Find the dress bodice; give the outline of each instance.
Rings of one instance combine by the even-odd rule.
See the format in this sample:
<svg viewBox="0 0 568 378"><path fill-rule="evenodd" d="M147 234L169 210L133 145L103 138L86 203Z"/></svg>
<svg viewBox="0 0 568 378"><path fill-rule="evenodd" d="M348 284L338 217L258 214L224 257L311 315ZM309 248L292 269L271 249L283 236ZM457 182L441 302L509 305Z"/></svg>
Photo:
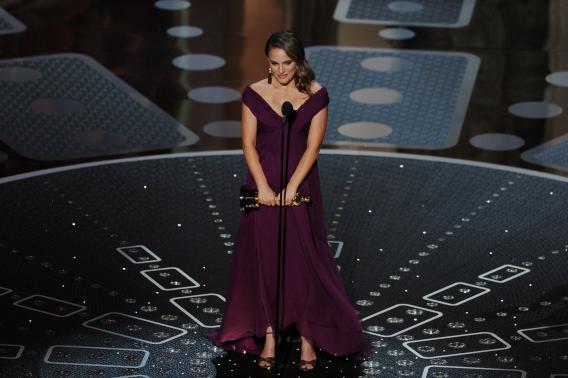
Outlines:
<svg viewBox="0 0 568 378"><path fill-rule="evenodd" d="M249 86L247 86L244 91L242 97L243 102L248 107L258 120L259 126L265 126L265 130L259 127L259 132L270 131L266 128L279 129L283 126L282 116L275 110L271 106L261 95ZM297 116L291 126L293 132L307 132L312 119L319 111L326 107L329 102L329 97L326 87L322 87L305 100L295 111Z"/></svg>
<svg viewBox="0 0 568 378"><path fill-rule="evenodd" d="M290 131L290 144L288 152L288 178L292 175L307 146L307 138L313 117L328 105L329 99L327 89L322 87L314 93L295 110L295 117L289 128L285 126L281 115L273 109L270 104L257 92L248 85L244 90L242 98L243 102L253 113L257 120L256 148L259 155L260 161L268 181L273 189L278 187L279 179L278 168L280 164L282 130L286 141ZM246 184L254 186L250 176Z"/></svg>

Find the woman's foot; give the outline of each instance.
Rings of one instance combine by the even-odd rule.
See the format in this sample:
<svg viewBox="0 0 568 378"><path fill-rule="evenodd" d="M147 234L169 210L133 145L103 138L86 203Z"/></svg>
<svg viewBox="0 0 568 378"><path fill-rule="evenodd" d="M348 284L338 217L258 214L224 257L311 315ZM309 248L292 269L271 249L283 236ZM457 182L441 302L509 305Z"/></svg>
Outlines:
<svg viewBox="0 0 568 378"><path fill-rule="evenodd" d="M258 366L259 366L266 369L270 369L274 367L275 365L275 357L259 357L258 362Z"/></svg>
<svg viewBox="0 0 568 378"><path fill-rule="evenodd" d="M274 336L270 327L267 329L266 336L264 346L262 351L259 357L258 365L263 368L269 369L275 366L275 341Z"/></svg>
<svg viewBox="0 0 568 378"><path fill-rule="evenodd" d="M310 371L316 368L317 357L315 351L311 342L307 339L302 336L301 339L301 354L300 358L299 369L303 371Z"/></svg>

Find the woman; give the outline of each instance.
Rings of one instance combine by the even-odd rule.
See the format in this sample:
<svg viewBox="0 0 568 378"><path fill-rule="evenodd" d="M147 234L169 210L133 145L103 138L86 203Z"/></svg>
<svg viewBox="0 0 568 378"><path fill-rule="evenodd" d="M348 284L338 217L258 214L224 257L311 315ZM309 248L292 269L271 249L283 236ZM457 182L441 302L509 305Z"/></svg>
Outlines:
<svg viewBox="0 0 568 378"><path fill-rule="evenodd" d="M264 338L264 345L260 353L259 366L269 368L274 366L275 338L272 332L275 322L279 207L280 201L288 205L297 193L311 197L311 203L286 207L286 245L284 253L283 287L280 296L280 330L295 328L301 335L301 352L299 368L304 371L315 369L316 357L314 346L334 355L367 354L369 342L363 337L360 322L348 299L327 243L317 163L317 158L327 124L329 98L326 88L314 81L315 76L306 59L302 43L293 33L285 31L272 34L266 43L265 52L268 64L268 78L247 86L243 93L242 120L242 145L249 173L246 183L248 187L257 190L260 208L242 218L236 238L229 294L223 323L215 338L216 342L225 348L242 352L259 353L257 343ZM287 185L280 187L281 137L283 117L279 110L285 101L289 101L297 113L289 128L285 127L285 139L291 133L288 155Z"/></svg>

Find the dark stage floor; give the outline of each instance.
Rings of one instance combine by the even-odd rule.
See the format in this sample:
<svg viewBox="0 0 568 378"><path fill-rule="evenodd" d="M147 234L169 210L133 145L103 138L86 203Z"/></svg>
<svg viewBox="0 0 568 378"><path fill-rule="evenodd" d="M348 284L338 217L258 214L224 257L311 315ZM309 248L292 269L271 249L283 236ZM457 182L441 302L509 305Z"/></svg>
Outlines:
<svg viewBox="0 0 568 378"><path fill-rule="evenodd" d="M201 335L204 330L218 326L221 317L235 230L238 222L235 197L244 174L242 154L228 151L169 155L86 164L2 179L0 190L2 200L2 263L3 341L14 346L4 348L5 357L19 357L1 366L6 376L19 376L24 371L41 376L121 376L129 372L150 376L215 375L213 360L222 365L222 376L230 376L229 367L238 371L239 376L257 375L252 359L224 356ZM389 376L462 376L469 372L487 376L484 369L496 369L512 377L552 375L568 369L566 312L568 307L565 267L568 262L568 241L565 234L568 179L542 173L474 162L388 153L342 153L325 150L320 160L329 241L351 297L374 346L373 357L359 368L352 362L332 360L316 374L320 376L356 376L363 374ZM286 353L289 373L294 376L295 344L291 343ZM109 350L86 351L77 346L129 349L116 356Z"/></svg>
<svg viewBox="0 0 568 378"><path fill-rule="evenodd" d="M255 357L226 353L212 345L202 334L218 327L222 319L234 238L240 217L237 194L246 172L240 148L240 94L244 86L266 74L262 49L269 32L288 27L297 32L307 45L308 58L331 96L329 124L319 160L329 244L350 297L373 348L372 357L362 362L319 354L318 368L309 374L297 371L298 339L292 335L281 347L284 377L530 377L541 378L568 377L568 212L568 115L568 71L566 27L568 1L560 0L274 0L220 1L0 0L0 258L0 377L268 377L276 374L256 368Z"/></svg>

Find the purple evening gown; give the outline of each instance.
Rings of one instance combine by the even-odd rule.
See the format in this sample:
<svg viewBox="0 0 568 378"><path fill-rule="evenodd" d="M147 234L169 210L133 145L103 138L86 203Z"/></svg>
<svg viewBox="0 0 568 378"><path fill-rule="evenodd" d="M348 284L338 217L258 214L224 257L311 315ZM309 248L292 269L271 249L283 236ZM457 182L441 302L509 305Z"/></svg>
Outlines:
<svg viewBox="0 0 568 378"><path fill-rule="evenodd" d="M313 341L314 345L331 354L342 356L354 354L364 355L368 353L369 343L362 333L360 321L347 296L338 270L327 243L318 170L316 162L297 191L311 197L311 203L287 208L287 222L283 294L281 325L283 329L294 327L304 336ZM226 349L249 353L258 353L268 325L273 326L275 320L277 255L279 207L262 206L247 216L241 216L233 257L228 298L221 328L214 335L214 342ZM278 194L279 190L280 155L282 119L259 94L247 86L243 93L242 100L257 118L257 135L256 146L264 173L271 188ZM288 179L292 175L307 145L307 138L312 118L329 103L328 91L323 87L312 95L297 111L297 116L291 127L288 170ZM245 181L248 188L257 188L250 173Z"/></svg>

